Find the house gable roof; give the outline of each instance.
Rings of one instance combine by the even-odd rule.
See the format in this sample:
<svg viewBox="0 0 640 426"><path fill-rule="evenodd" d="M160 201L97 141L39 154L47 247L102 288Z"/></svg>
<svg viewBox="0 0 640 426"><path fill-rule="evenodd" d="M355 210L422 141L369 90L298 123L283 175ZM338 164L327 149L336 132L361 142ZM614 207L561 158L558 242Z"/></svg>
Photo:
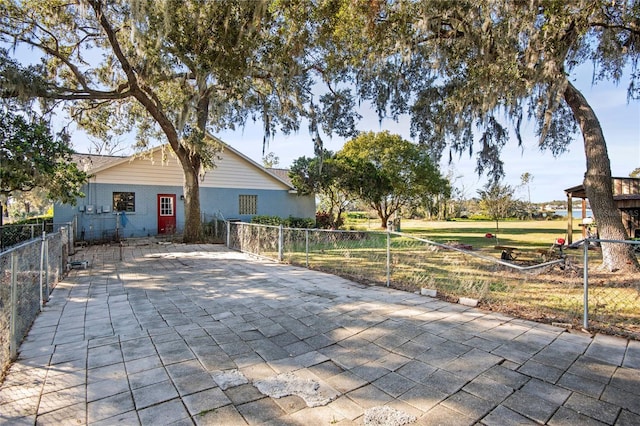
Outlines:
<svg viewBox="0 0 640 426"><path fill-rule="evenodd" d="M90 154L74 153L72 156L72 161L77 164L80 169L89 173L94 173L104 168L120 163L124 159L128 159L129 157Z"/></svg>
<svg viewBox="0 0 640 426"><path fill-rule="evenodd" d="M290 169L274 168L266 168L267 171L272 174L284 181L288 183L289 185L293 187L293 185L291 179L289 176Z"/></svg>
<svg viewBox="0 0 640 426"><path fill-rule="evenodd" d="M241 179L247 175L260 176L268 180L283 186L290 191L296 191L289 179L283 173L274 173L263 167L242 153L215 137L210 136L220 142L223 148L215 168L206 172L202 186L218 186L209 181L216 176L211 173L217 170L223 173L230 174L236 172L240 173L234 179ZM167 144L153 148L139 155L127 156L108 156L89 154L75 154L73 160L85 171L94 175L112 175L117 174L118 167L149 158L154 159L161 154L162 150L167 148ZM176 166L178 162L170 151L172 158L166 161L162 161L163 165L170 163ZM238 165L248 167L243 173L237 172ZM170 170L164 170L164 175L170 174ZM149 166L148 162L145 166Z"/></svg>

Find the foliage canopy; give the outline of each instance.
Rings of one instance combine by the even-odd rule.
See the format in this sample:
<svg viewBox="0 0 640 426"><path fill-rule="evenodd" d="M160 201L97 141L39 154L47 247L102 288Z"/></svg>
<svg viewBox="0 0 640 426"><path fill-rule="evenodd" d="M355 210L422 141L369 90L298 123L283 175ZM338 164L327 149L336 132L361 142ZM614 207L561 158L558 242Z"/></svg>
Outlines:
<svg viewBox="0 0 640 426"><path fill-rule="evenodd" d="M286 133L298 130L302 118L309 118L312 133L319 135L319 128L345 135L353 134L353 122L341 120L341 111L354 105L354 101L340 96L339 90L315 99L311 89L320 58L306 47L314 45L314 26L308 23L309 4L261 1L210 2L204 6L201 1L158 0L62 2L16 1L0 3L0 41L16 46L37 49L42 56L43 84L27 84L24 79L12 78L3 90L7 93L19 93L64 102L71 116L92 135L104 139L135 131L138 148L146 148L156 140L165 140L181 163L184 173L185 219L184 240L198 240L200 217L199 179L206 170L213 167L221 146L211 134L221 129L233 129L249 120L261 120L264 125L265 144L277 128Z"/></svg>
<svg viewBox="0 0 640 426"><path fill-rule="evenodd" d="M359 98L371 101L381 118L411 114L411 133L436 161L447 153L450 159L459 154L476 155L478 174L486 173L496 182L505 174L500 153L513 134L522 145L521 125L526 121L534 122L540 148L557 155L565 151L579 128L582 133L586 159L585 188L603 237L614 240L624 240L627 236L613 200L610 163L603 134L597 117L586 99L571 81L578 67L588 62L593 64L593 80L627 81L629 100L640 98L640 1L580 0L568 2L546 1L515 2L498 0L462 1L382 1L376 2L343 0L337 2L337 18L325 27L325 38L338 47L328 63L347 65L341 71L356 84ZM637 260L631 250L622 245L603 244L604 266L611 270L640 270Z"/></svg>
<svg viewBox="0 0 640 426"><path fill-rule="evenodd" d="M486 212L489 217L496 223L496 231L499 231L499 221L510 216L517 201L514 198L515 189L509 185L503 184L499 182L490 182L483 187L482 189L477 191L480 198L480 206L482 210Z"/></svg>
<svg viewBox="0 0 640 426"><path fill-rule="evenodd" d="M439 169L426 152L414 144L386 131L377 133L366 132L347 142L335 157L344 165L345 175L342 184L353 196L365 202L376 211L381 221L381 226L385 227L390 217L401 208L420 203L426 197L450 192L448 182L440 173Z"/></svg>
<svg viewBox="0 0 640 426"><path fill-rule="evenodd" d="M309 195L314 194L320 198L321 205L327 206L328 225L333 228L338 228L343 223L342 214L354 198L343 183L350 178L344 165L332 151L324 150L322 156L308 157L304 156L294 160L289 173L292 183L300 195Z"/></svg>

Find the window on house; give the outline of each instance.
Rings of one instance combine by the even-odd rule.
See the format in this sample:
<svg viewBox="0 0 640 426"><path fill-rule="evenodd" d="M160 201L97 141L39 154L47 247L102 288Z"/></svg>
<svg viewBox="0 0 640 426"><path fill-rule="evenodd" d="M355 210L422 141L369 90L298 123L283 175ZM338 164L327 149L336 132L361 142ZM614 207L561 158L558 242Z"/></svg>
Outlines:
<svg viewBox="0 0 640 426"><path fill-rule="evenodd" d="M257 214L257 195L239 195L239 214L250 214L254 215Z"/></svg>
<svg viewBox="0 0 640 426"><path fill-rule="evenodd" d="M160 216L174 216L174 209L173 202L174 198L171 196L161 196L159 197L160 203L160 213L159 211Z"/></svg>
<svg viewBox="0 0 640 426"><path fill-rule="evenodd" d="M135 212L135 192L113 192L113 211Z"/></svg>

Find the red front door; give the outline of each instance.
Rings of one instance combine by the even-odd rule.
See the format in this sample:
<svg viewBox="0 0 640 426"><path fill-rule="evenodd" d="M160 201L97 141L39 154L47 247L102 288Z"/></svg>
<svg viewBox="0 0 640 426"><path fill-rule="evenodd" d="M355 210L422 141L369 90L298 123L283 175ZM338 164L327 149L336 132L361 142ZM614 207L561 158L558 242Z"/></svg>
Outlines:
<svg viewBox="0 0 640 426"><path fill-rule="evenodd" d="M158 194L157 198L158 214L158 234L174 233L176 229L176 214L175 210L176 198L176 194Z"/></svg>

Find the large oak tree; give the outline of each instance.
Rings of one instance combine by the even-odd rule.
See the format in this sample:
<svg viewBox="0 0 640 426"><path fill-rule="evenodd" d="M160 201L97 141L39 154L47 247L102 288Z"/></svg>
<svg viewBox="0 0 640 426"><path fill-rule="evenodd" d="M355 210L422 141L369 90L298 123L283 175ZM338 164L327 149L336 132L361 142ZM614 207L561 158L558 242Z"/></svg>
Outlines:
<svg viewBox="0 0 640 426"><path fill-rule="evenodd" d="M199 179L206 170L213 167L221 146L209 135L221 129L233 129L251 119L263 121L266 141L278 128L284 132L297 131L301 117L308 117L316 134L321 117L326 116L324 130L343 125L339 120L341 106L353 106L349 102L338 104L332 92L314 101L311 88L314 83L310 75L323 71L311 49L314 27L307 22L307 6L268 1L246 1L204 2L196 0L72 1L3 1L0 5L0 39L21 49L31 48L41 56L46 73L43 86L16 77L10 87L3 87L5 93L24 93L46 99L65 101L71 116L92 135L104 138L136 130L138 147L143 148L155 140L166 142L181 163L184 175L185 217L184 241L188 242L198 240L200 228ZM337 131L348 135L350 130L343 127Z"/></svg>
<svg viewBox="0 0 640 426"><path fill-rule="evenodd" d="M535 124L540 147L556 155L561 154L571 142L577 129L582 135L586 159L584 183L602 239L625 240L627 236L613 198L610 164L606 143L597 117L586 99L573 82L576 68L585 63L593 63L593 83L603 80L622 81L623 77L629 82L629 99L637 99L640 94L640 0L511 1L498 0L448 1L344 1L334 2L335 18L325 28L324 39L338 48L329 63L336 64L357 86L360 98L372 101L380 116L397 117L405 112L411 115L411 132L436 160L448 152L450 157L464 153L477 154L477 171L499 179L504 173L499 151L512 139L521 144L520 125L528 120ZM603 244L603 266L610 270L639 271L638 262L629 246L622 244Z"/></svg>

